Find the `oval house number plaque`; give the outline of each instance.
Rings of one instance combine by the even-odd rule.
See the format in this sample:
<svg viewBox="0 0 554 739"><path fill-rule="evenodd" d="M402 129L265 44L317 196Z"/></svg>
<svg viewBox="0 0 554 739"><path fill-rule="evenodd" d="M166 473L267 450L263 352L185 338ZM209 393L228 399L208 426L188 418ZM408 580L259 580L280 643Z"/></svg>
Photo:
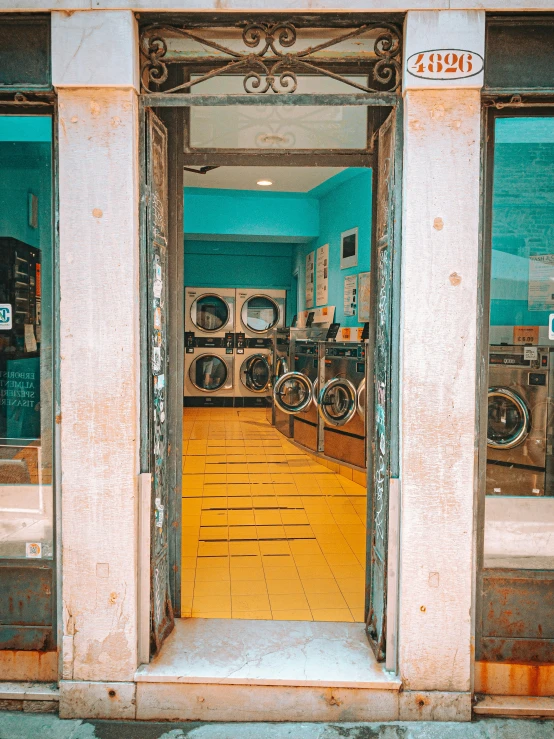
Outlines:
<svg viewBox="0 0 554 739"><path fill-rule="evenodd" d="M438 49L414 53L407 59L407 72L416 77L432 80L446 80L467 78L479 74L483 69L484 63L483 58L478 53L465 50L453 49Z"/></svg>

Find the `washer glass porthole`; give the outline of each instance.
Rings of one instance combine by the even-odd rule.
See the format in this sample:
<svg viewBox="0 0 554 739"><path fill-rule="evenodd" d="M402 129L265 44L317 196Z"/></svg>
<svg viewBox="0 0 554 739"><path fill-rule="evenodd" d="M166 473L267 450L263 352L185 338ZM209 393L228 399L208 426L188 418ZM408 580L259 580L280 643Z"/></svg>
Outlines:
<svg viewBox="0 0 554 739"><path fill-rule="evenodd" d="M490 448L497 449L508 449L516 447L526 439L529 433L531 425L530 413L526 404L519 395L508 388L494 387L489 389L488 396L488 414L487 443Z"/></svg>
<svg viewBox="0 0 554 739"><path fill-rule="evenodd" d="M276 380L273 393L274 400L277 407L284 412L290 414L298 413L306 409L312 401L312 384L308 377L299 372L292 371L284 374Z"/></svg>
<svg viewBox="0 0 554 739"><path fill-rule="evenodd" d="M244 326L251 331L255 333L264 333L271 329L278 323L280 315L279 307L275 301L267 296L261 295L256 295L247 299L242 306L241 315L241 319Z"/></svg>
<svg viewBox="0 0 554 739"><path fill-rule="evenodd" d="M268 360L264 355L255 355L246 359L243 363L241 371L241 380L246 388L254 392L262 392L266 390L270 382L271 372Z"/></svg>
<svg viewBox="0 0 554 739"><path fill-rule="evenodd" d="M219 356L210 354L206 354L198 357L191 363L189 371L189 377L193 385L199 390L206 392L214 392L220 389L225 385L228 375L228 369L224 360Z"/></svg>
<svg viewBox="0 0 554 739"><path fill-rule="evenodd" d="M195 326L199 329L206 332L213 332L223 329L227 324L229 320L229 306L227 302L219 296L214 294L204 294L196 299L191 306L191 318Z"/></svg>
<svg viewBox="0 0 554 739"><path fill-rule="evenodd" d="M336 426L343 426L351 420L356 411L356 390L352 382L345 378L334 378L325 384L321 390L319 397L318 409L324 420L330 424Z"/></svg>

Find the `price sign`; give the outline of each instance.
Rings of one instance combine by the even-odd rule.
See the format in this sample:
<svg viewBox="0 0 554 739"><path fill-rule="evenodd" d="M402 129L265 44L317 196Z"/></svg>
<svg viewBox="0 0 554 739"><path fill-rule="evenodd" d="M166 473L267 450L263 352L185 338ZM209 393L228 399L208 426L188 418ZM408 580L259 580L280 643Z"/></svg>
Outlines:
<svg viewBox="0 0 554 739"><path fill-rule="evenodd" d="M483 69L484 64L483 59L478 53L465 50L451 49L439 49L414 53L408 58L407 67L408 73L416 77L432 80L445 80L462 79L479 74Z"/></svg>
<svg viewBox="0 0 554 739"><path fill-rule="evenodd" d="M538 344L539 340L539 326L514 326L513 333L513 341L514 345Z"/></svg>

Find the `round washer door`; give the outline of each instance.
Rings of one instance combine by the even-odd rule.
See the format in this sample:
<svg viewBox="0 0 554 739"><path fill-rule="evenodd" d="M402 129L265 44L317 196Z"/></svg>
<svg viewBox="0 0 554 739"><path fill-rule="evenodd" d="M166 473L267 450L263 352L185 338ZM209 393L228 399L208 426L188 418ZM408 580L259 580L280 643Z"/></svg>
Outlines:
<svg viewBox="0 0 554 739"><path fill-rule="evenodd" d="M497 449L510 449L516 447L526 439L531 429L531 414L525 401L514 391L503 387L490 387L488 393L488 416L487 443L490 448Z"/></svg>
<svg viewBox="0 0 554 739"><path fill-rule="evenodd" d="M345 378L335 377L327 382L322 388L319 396L318 409L320 414L327 423L339 427L344 425L350 421L356 412L356 390L352 382Z"/></svg>
<svg viewBox="0 0 554 739"><path fill-rule="evenodd" d="M365 423L366 411L367 394L366 391L366 381L365 376L358 387L357 394L357 400L356 405L358 414Z"/></svg>
<svg viewBox="0 0 554 739"><path fill-rule="evenodd" d="M230 317L230 310L228 302L219 296L211 293L206 293L195 299L190 308L190 316L193 323L199 330L206 332L214 332L223 329L228 324Z"/></svg>
<svg viewBox="0 0 554 739"><path fill-rule="evenodd" d="M273 393L274 403L283 412L289 414L295 414L300 412L307 408L312 401L313 393L312 384L309 378L305 375L299 372L290 371L284 374L276 380Z"/></svg>
<svg viewBox="0 0 554 739"><path fill-rule="evenodd" d="M257 354L249 357L244 360L241 367L240 378L243 385L249 390L253 392L263 392L267 390L270 384L271 374L271 369L267 357L261 354Z"/></svg>
<svg viewBox="0 0 554 739"><path fill-rule="evenodd" d="M227 364L222 357L212 354L203 354L194 359L189 368L189 377L192 383L197 389L207 393L215 392L225 386L229 372Z"/></svg>
<svg viewBox="0 0 554 739"><path fill-rule="evenodd" d="M263 295L254 295L247 299L243 304L241 311L241 320L245 328L255 333L264 333L276 326L280 317L280 309L277 303L270 297Z"/></svg>

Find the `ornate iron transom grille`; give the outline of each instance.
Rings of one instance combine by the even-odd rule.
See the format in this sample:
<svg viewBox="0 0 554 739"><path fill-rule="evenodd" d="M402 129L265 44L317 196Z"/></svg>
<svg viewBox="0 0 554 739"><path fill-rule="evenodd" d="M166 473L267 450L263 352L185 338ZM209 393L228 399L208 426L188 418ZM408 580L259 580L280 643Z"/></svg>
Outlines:
<svg viewBox="0 0 554 739"><path fill-rule="evenodd" d="M181 26L156 24L144 28L141 35L141 82L143 93L161 92L161 87L168 80L169 64L213 66L210 70L169 89L163 89L164 94L190 91L193 86L220 75L243 75L243 83L246 93L294 93L298 86L298 73L323 75L365 92L396 92L401 85L401 32L397 25L383 21L367 22L314 45L294 51L292 47L297 43L297 27L290 21L271 22L256 21L236 25L235 28L242 29L241 37L245 50L235 49ZM323 52L344 42L364 38L373 38L373 50L371 56L366 53L350 53L342 59L338 49L326 59ZM168 39L178 37L189 40L215 51L216 55L194 55L187 51L186 57L168 51ZM367 77L373 79L374 88L340 73L340 65L361 70L370 70Z"/></svg>

